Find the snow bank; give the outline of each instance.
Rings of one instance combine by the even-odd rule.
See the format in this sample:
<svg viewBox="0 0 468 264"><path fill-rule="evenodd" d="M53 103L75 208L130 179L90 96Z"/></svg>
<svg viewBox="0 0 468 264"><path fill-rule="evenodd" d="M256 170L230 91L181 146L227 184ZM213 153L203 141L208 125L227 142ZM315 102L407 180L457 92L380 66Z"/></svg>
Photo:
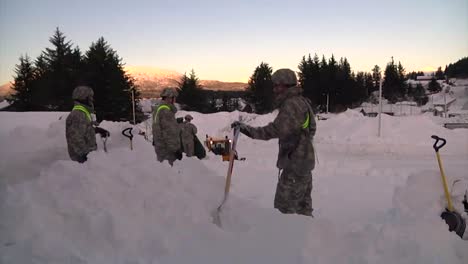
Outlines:
<svg viewBox="0 0 468 264"><path fill-rule="evenodd" d="M381 137L378 137L378 118L365 117L357 111L353 110L348 110L328 120L318 122L318 130L315 142L319 144L328 144L332 147L340 147L343 151L360 152L409 153L424 152L428 154L434 151L432 147L434 141L430 136L435 135L448 139L448 142L441 152L447 154L459 154L468 155L468 135L467 131L463 129L453 130L446 129L434 122L432 118L426 115L401 117L394 117L387 115L382 115L382 120ZM450 139L456 139L454 142Z"/></svg>
<svg viewBox="0 0 468 264"><path fill-rule="evenodd" d="M2 109L10 105L7 100L4 99L0 101L0 109Z"/></svg>

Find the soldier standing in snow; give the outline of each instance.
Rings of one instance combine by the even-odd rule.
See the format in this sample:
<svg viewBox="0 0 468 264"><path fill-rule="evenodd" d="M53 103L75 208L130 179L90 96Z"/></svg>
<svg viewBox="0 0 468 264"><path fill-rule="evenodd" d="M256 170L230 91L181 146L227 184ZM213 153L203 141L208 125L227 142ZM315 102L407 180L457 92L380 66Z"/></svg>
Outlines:
<svg viewBox="0 0 468 264"><path fill-rule="evenodd" d="M277 186L274 202L274 207L283 213L288 214L293 213L311 216L313 211L311 195L312 185L312 176L311 172L315 166L315 161L314 150L312 142L316 129L316 125L311 106L310 101L301 95L302 89L297 86L297 78L294 72L289 69L279 69L272 76L272 80L274 87L274 91L276 102L279 107L279 111L278 115L274 121L263 127L252 127L240 122L235 122L230 126L239 128L240 132L251 138L256 139L267 140L275 138L279 138L279 150L277 164L281 174Z"/></svg>
<svg viewBox="0 0 468 264"><path fill-rule="evenodd" d="M108 131L98 127L93 127L94 123L90 114L94 112L94 92L89 86L77 86L72 93L72 98L74 101L74 105L73 109L66 119L66 136L69 155L72 160L82 163L87 160L87 155L92 151L96 150L97 148L95 133L100 133L102 137L110 136Z"/></svg>
<svg viewBox="0 0 468 264"><path fill-rule="evenodd" d="M183 149L187 156L187 157L191 157L194 156L195 140L194 142L197 131L197 129L195 125L190 122L194 118L190 115L186 115L185 117L185 121L182 126L181 138L182 142Z"/></svg>
<svg viewBox="0 0 468 264"><path fill-rule="evenodd" d="M167 159L171 167L176 159L182 159L182 149L180 137L180 129L175 117L177 110L174 104L178 93L174 88L166 88L161 92L162 102L154 108L152 128L153 134L153 143L158 161L162 162Z"/></svg>

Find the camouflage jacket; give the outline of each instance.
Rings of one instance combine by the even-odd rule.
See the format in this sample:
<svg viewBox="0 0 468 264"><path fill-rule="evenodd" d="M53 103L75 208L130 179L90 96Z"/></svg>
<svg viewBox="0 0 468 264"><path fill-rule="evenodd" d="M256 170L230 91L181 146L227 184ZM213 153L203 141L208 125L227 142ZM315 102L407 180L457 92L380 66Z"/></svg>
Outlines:
<svg viewBox="0 0 468 264"><path fill-rule="evenodd" d="M154 108L153 117L152 129L154 146L159 159L163 160L167 159L166 156L172 156L176 152L181 150L180 129L179 125L176 120L175 115L177 111L176 107L173 104L162 103Z"/></svg>
<svg viewBox="0 0 468 264"><path fill-rule="evenodd" d="M316 131L316 124L311 106L310 101L301 95L302 90L298 87L289 88L281 97L276 99L279 106L279 113L274 121L263 127L254 127L248 126L245 128L252 138L256 139L267 140L274 138L279 138L279 150L277 163L277 167L281 169L291 169L300 175L305 175L315 168L315 162L314 149L312 143L313 137Z"/></svg>
<svg viewBox="0 0 468 264"><path fill-rule="evenodd" d="M195 125L189 122L187 122L182 125L181 137L183 145L184 144L193 143L194 137L196 135L197 131L197 129Z"/></svg>
<svg viewBox="0 0 468 264"><path fill-rule="evenodd" d="M69 155L71 159L75 161L84 162L88 153L97 149L96 139L95 136L95 132L91 118L85 112L80 110L75 109L71 111L66 120L66 136L68 148ZM75 108L84 107L90 113L93 111L92 108L86 105L75 102Z"/></svg>

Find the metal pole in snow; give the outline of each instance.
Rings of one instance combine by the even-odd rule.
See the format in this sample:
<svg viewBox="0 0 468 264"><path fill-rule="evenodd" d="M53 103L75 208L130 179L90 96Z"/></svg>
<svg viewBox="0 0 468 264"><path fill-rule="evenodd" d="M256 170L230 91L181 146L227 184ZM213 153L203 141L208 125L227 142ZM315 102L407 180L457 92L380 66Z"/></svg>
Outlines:
<svg viewBox="0 0 468 264"><path fill-rule="evenodd" d="M382 106L382 79L380 79L379 88L379 116L378 133L378 137L382 136L381 135L381 122Z"/></svg>
<svg viewBox="0 0 468 264"><path fill-rule="evenodd" d="M327 115L329 112L329 93L327 93Z"/></svg>
<svg viewBox="0 0 468 264"><path fill-rule="evenodd" d="M134 89L132 89L132 106L133 110L132 108L133 114L133 125L137 124L136 123L135 114L135 104L134 93Z"/></svg>

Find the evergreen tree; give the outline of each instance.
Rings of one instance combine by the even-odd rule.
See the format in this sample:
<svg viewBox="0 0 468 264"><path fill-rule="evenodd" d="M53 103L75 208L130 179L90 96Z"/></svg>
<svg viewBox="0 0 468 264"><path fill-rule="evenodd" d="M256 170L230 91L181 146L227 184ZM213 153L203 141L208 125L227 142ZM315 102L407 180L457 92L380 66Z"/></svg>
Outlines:
<svg viewBox="0 0 468 264"><path fill-rule="evenodd" d="M333 53L332 55L328 62L327 69L328 84L329 98L329 102L330 108L333 112L335 109L337 104L343 102L338 102L338 98L341 94L343 92L338 85L337 74L338 76L338 65L336 60L335 59Z"/></svg>
<svg viewBox="0 0 468 264"><path fill-rule="evenodd" d="M416 101L419 106L424 105L428 102L428 96L426 95L424 87L419 83L418 83L414 91L413 96L414 100Z"/></svg>
<svg viewBox="0 0 468 264"><path fill-rule="evenodd" d="M33 100L32 93L34 78L34 68L30 58L26 55L19 57L20 63L16 65L15 72L14 83L12 88L13 92L11 96L7 99L9 103L13 105L16 110L23 111L33 110Z"/></svg>
<svg viewBox="0 0 468 264"><path fill-rule="evenodd" d="M192 68L190 75L184 74L184 75L179 82L179 88L178 86L179 95L177 99L180 103L185 105L187 108L187 110L198 111L202 111L204 104L201 87L199 83L199 80Z"/></svg>
<svg viewBox="0 0 468 264"><path fill-rule="evenodd" d="M313 59L311 58L309 53L308 59L304 56L298 67L299 71L298 73L299 79L299 83L303 89L304 96L310 99L313 105L317 105L320 104L320 99L322 91L320 85L320 69L319 60L317 54L315 54Z"/></svg>
<svg viewBox="0 0 468 264"><path fill-rule="evenodd" d="M320 81L319 81L322 93L321 93L319 97L321 102L322 110L325 110L327 105L327 96L329 99L331 93L330 88L331 90L331 85L329 79L330 79L330 75L327 61L324 55L322 55L322 59L320 63ZM330 100L328 100L328 104L330 104Z"/></svg>
<svg viewBox="0 0 468 264"><path fill-rule="evenodd" d="M370 73L366 73L364 79L364 86L365 86L364 90L366 91L365 98L365 99L369 99L368 98L372 92L373 92L375 88L373 75Z"/></svg>
<svg viewBox="0 0 468 264"><path fill-rule="evenodd" d="M440 92L442 89L442 88L435 78L432 78L428 85L428 91L432 92L432 93L436 92Z"/></svg>
<svg viewBox="0 0 468 264"><path fill-rule="evenodd" d="M83 70L81 73L81 77L77 84L82 85L88 85L93 88L94 94L94 102L96 114L98 120L124 121L133 121L132 98L131 91L135 91L135 100L138 100L139 94L133 80L130 76L126 74L123 68L123 64L121 59L105 40L102 36L97 41L92 43L89 49L86 53L83 62ZM141 110L135 102L136 119L141 120L142 116ZM74 50L74 57L79 55Z"/></svg>
<svg viewBox="0 0 468 264"><path fill-rule="evenodd" d="M402 97L403 97L407 94L407 90L406 77L405 70L400 61L399 60L397 68L398 72L398 94Z"/></svg>
<svg viewBox="0 0 468 264"><path fill-rule="evenodd" d="M253 104L257 113L267 113L273 110L273 84L271 80L272 68L266 63L262 62L259 66L257 66L248 83L248 90L250 94L250 100Z"/></svg>
<svg viewBox="0 0 468 264"><path fill-rule="evenodd" d="M387 65L385 71L385 75L382 90L382 95L386 98L391 102L395 102L399 100L403 99L406 93L406 86L404 76L404 69L400 62L397 67L394 62L393 58L392 56L392 60Z"/></svg>
<svg viewBox="0 0 468 264"><path fill-rule="evenodd" d="M468 57L466 57L459 60L455 63L453 64L449 64L446 68L446 72L445 74L450 78L467 78L468 76Z"/></svg>
<svg viewBox="0 0 468 264"><path fill-rule="evenodd" d="M415 88L411 85L413 84L409 83L407 89L407 91L408 97L413 98L414 98Z"/></svg>
<svg viewBox="0 0 468 264"><path fill-rule="evenodd" d="M367 75L363 72L359 72L356 74L354 88L352 99L351 106L358 105L359 105L368 98L368 85L366 85L367 79L369 76L371 80L373 76Z"/></svg>
<svg viewBox="0 0 468 264"><path fill-rule="evenodd" d="M441 67L438 67L438 68L435 74L435 78L438 80L442 80L446 79L444 77L444 73L441 69Z"/></svg>
<svg viewBox="0 0 468 264"><path fill-rule="evenodd" d="M381 70L379 66L377 65L376 64L372 70L372 74L374 86L372 90L370 92L376 91L379 90L380 81L382 77L381 72Z"/></svg>
<svg viewBox="0 0 468 264"><path fill-rule="evenodd" d="M46 71L40 81L41 84L38 91L41 95L41 104L46 105L48 109L54 110L69 111L73 104L71 97L71 95L78 77L81 64L81 55L78 48L72 49L72 45L70 41L66 41L66 38L62 32L57 28L53 36L49 39L54 48L46 48L46 51L42 53L41 63L45 62L46 66Z"/></svg>

